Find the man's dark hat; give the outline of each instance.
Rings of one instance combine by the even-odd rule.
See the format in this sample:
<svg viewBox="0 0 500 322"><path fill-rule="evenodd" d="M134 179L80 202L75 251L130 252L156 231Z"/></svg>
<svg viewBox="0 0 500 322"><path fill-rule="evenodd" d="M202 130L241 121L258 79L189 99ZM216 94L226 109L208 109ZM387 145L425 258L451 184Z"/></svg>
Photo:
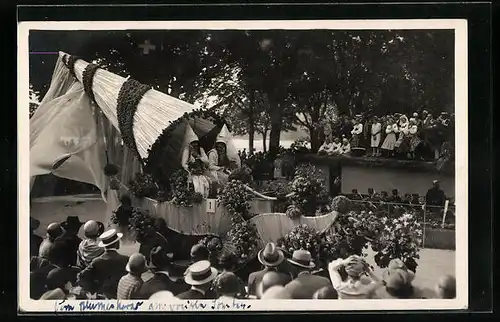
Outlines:
<svg viewBox="0 0 500 322"><path fill-rule="evenodd" d="M60 225L65 229L70 229L79 230L80 228L84 223L80 221L78 216L68 216L67 219Z"/></svg>

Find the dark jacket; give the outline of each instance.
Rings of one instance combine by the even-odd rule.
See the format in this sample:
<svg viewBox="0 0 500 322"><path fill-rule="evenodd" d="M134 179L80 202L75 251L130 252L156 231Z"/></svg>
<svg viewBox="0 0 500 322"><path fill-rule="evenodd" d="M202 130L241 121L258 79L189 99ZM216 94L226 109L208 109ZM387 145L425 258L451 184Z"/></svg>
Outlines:
<svg viewBox="0 0 500 322"><path fill-rule="evenodd" d="M58 249L57 252L60 257L60 260L63 260L64 264L72 266L75 266L77 261L77 253L79 245L82 240L75 234L71 232L66 231L54 241L54 247Z"/></svg>
<svg viewBox="0 0 500 322"><path fill-rule="evenodd" d="M274 270L266 267L262 270L251 273L248 278L248 291L249 295L257 295L257 293L258 287L262 280L265 274L270 271ZM285 273L278 271L277 272L281 279L280 280L280 284L284 286L285 285L291 281L291 276Z"/></svg>
<svg viewBox="0 0 500 322"><path fill-rule="evenodd" d="M444 191L438 188L432 187L434 188L429 189L426 195L426 203L427 205L436 206L444 206L446 199L446 197Z"/></svg>
<svg viewBox="0 0 500 322"><path fill-rule="evenodd" d="M36 256L38 256L40 246L43 240L43 238L33 233L31 233L30 236L30 255L31 257Z"/></svg>
<svg viewBox="0 0 500 322"><path fill-rule="evenodd" d="M308 273L303 273L286 285L285 288L291 295L293 299L312 299L315 292L323 287L332 285L330 280L324 277L310 274Z"/></svg>
<svg viewBox="0 0 500 322"><path fill-rule="evenodd" d="M151 295L157 292L162 291L168 291L172 292L175 296L181 293L188 291L190 288L190 286L184 282L182 278L174 281L167 276L167 274L160 272L156 272L153 277L144 283L139 292L136 299L149 299Z"/></svg>
<svg viewBox="0 0 500 322"><path fill-rule="evenodd" d="M196 290L190 289L186 291L177 295L176 297L179 299L211 299L211 298L208 293L208 291L205 295L198 291Z"/></svg>
<svg viewBox="0 0 500 322"><path fill-rule="evenodd" d="M30 273L30 297L33 299L39 299L46 291L47 274L54 269L58 267L52 264L48 264L36 270L35 270ZM70 279L72 283L76 282L78 271L76 268L69 267L65 268Z"/></svg>
<svg viewBox="0 0 500 322"><path fill-rule="evenodd" d="M86 285L91 285L94 290L95 291L102 294L111 299L116 299L119 280L127 273L125 269L128 262L128 256L122 255L115 250L106 250L102 255L94 259L88 267L81 272L80 277Z"/></svg>

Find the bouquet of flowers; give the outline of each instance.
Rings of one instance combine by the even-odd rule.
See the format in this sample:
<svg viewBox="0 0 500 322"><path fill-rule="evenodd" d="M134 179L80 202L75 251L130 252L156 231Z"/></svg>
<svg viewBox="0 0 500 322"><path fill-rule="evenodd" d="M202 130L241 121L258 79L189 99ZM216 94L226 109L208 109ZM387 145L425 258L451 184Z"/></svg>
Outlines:
<svg viewBox="0 0 500 322"><path fill-rule="evenodd" d="M147 239L147 237L155 231L154 224L154 219L149 213L138 208L133 208L132 214L130 220L129 229L136 234L138 242L142 242Z"/></svg>
<svg viewBox="0 0 500 322"><path fill-rule="evenodd" d="M295 176L291 184L291 190L292 194L289 196L289 200L305 214L308 215L315 215L319 205L325 202L328 198L326 194L325 182L321 171L312 165L306 164L298 167L296 171Z"/></svg>
<svg viewBox="0 0 500 322"><path fill-rule="evenodd" d="M194 175L202 175L207 170L207 166L206 165L203 161L199 159L195 159L194 161L188 163L188 168L191 174Z"/></svg>
<svg viewBox="0 0 500 322"><path fill-rule="evenodd" d="M318 258L320 248L320 244L321 240L319 232L312 228L304 224L292 228L292 230L283 237L278 240L277 245L281 248L286 252L290 254L294 251L299 249L308 250L311 254L314 259Z"/></svg>
<svg viewBox="0 0 500 322"><path fill-rule="evenodd" d="M227 212L231 215L238 214L242 216L247 220L250 216L249 211L251 207L250 202L252 198L251 194L247 191L242 182L237 180L231 180L226 184L221 192L218 197L218 201L224 206Z"/></svg>
<svg viewBox="0 0 500 322"><path fill-rule="evenodd" d="M372 242L372 249L376 252L375 261L379 267L383 268L387 266L392 259L399 259L403 261L409 269L415 272L418 265L416 261L419 257L419 251L422 244L422 229L420 224L412 214L407 213L397 218L392 218L384 217L380 219L382 228L378 234L377 239Z"/></svg>
<svg viewBox="0 0 500 322"><path fill-rule="evenodd" d="M159 188L154 180L153 176L147 173L137 173L135 178L130 184L130 189L133 195L138 198L152 197L156 196L157 192L158 192Z"/></svg>
<svg viewBox="0 0 500 322"><path fill-rule="evenodd" d="M203 238L197 243L204 246L208 249L210 254L209 256L212 263L216 263L215 259L218 258L218 257L221 252L223 248L223 246L221 238L214 236L207 236Z"/></svg>
<svg viewBox="0 0 500 322"><path fill-rule="evenodd" d="M201 194L195 192L193 186L188 184L188 173L184 169L180 169L173 173L170 179L170 187L172 198L173 203L179 206L187 207L191 206L196 203L200 203L203 199Z"/></svg>
<svg viewBox="0 0 500 322"><path fill-rule="evenodd" d="M226 242L228 247L233 249L233 253L237 256L240 262L244 262L253 257L259 249L260 240L258 236L257 231L254 224L248 221L233 221L232 228L227 234Z"/></svg>

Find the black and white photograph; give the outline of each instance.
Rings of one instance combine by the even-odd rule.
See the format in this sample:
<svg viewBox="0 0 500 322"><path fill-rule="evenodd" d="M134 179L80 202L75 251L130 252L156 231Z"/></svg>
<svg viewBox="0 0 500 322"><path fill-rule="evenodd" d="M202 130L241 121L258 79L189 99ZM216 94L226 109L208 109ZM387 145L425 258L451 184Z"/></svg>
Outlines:
<svg viewBox="0 0 500 322"><path fill-rule="evenodd" d="M107 22L27 22L19 24L19 225L19 306L24 312L159 311L375 310L462 309L468 306L467 149L467 22L463 20L425 20L305 21Z"/></svg>

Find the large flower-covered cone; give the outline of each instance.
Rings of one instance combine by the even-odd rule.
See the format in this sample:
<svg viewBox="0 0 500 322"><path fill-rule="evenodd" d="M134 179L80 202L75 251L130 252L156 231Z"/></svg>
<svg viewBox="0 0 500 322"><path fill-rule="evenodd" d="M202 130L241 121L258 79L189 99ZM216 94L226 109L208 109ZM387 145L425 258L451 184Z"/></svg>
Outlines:
<svg viewBox="0 0 500 322"><path fill-rule="evenodd" d="M217 127L214 121L199 115L195 115L198 109L193 105L161 92L151 89L145 93L138 105L134 118L133 132L138 152L142 159L148 159L150 152L153 145L167 128L174 127L170 133L167 146L161 145L162 154L173 152L170 156L179 154L182 147L184 131L184 127L176 121L186 115L193 115L187 120L200 140L201 145L205 147L203 139L209 132L221 130ZM100 68L95 73L92 84L92 88L97 104L114 127L119 130L117 114L117 100L121 87L127 79ZM79 58L74 65L74 70L76 78L83 83L83 73L89 63ZM164 160L169 164L163 164L164 167L175 169L180 166L180 161L170 157ZM63 52L59 52L59 60L71 56Z"/></svg>

